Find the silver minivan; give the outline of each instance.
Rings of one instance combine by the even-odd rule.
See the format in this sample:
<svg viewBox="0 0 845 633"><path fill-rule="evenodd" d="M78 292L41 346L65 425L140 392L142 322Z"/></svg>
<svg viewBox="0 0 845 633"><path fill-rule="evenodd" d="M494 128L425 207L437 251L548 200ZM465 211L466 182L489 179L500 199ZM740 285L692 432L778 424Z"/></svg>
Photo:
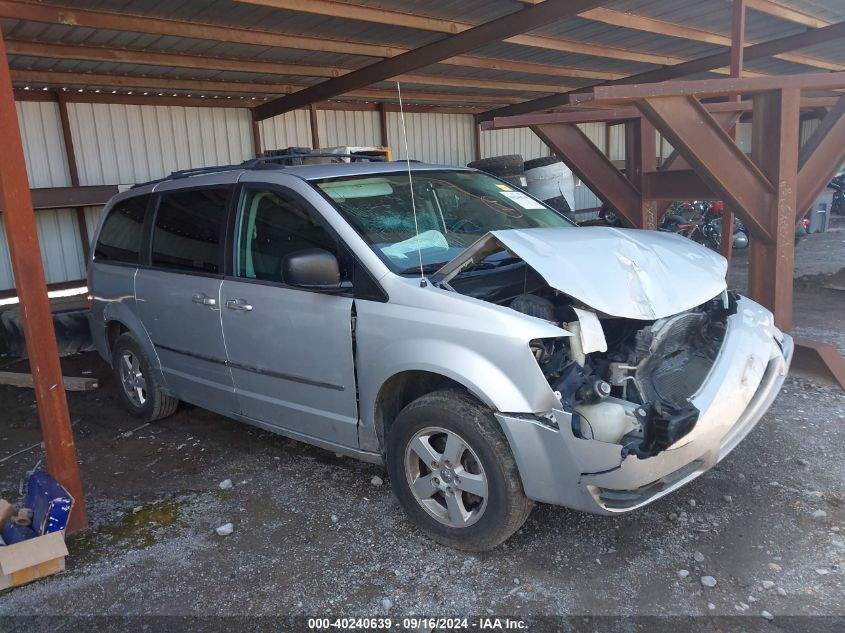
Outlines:
<svg viewBox="0 0 845 633"><path fill-rule="evenodd" d="M636 509L691 481L723 459L755 426L774 399L787 373L793 350L791 338L777 329L768 310L726 289L726 262L721 256L672 233L578 226L516 187L478 171L418 163L359 162L285 166L266 158L238 165L181 172L118 194L105 208L89 267L92 335L99 353L112 365L128 411L148 421L169 416L181 400L295 439L386 466L398 501L415 524L435 541L466 550L487 550L502 542L522 525L535 502L553 503L593 513L614 514Z"/></svg>

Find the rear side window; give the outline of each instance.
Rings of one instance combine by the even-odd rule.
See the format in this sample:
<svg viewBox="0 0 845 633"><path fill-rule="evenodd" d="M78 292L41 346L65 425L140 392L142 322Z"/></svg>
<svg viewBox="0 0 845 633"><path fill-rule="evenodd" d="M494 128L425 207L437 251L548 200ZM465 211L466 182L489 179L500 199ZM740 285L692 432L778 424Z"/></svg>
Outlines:
<svg viewBox="0 0 845 633"><path fill-rule="evenodd" d="M162 195L156 216L152 242L152 266L215 274L220 272L221 247L229 188L225 187L210 188L168 193Z"/></svg>
<svg viewBox="0 0 845 633"><path fill-rule="evenodd" d="M144 222L150 198L149 194L125 199L115 204L110 211L102 227L95 249L94 259L100 261L138 264L142 240Z"/></svg>

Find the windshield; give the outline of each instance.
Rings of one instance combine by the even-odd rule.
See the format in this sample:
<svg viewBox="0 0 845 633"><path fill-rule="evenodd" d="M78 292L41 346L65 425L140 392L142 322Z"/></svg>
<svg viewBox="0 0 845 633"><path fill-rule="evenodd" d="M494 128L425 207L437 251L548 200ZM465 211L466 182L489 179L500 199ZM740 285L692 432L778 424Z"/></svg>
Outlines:
<svg viewBox="0 0 845 633"><path fill-rule="evenodd" d="M327 179L312 181L338 208L395 273L418 270L421 255L423 267L430 271L451 260L486 233L494 230L576 226L560 214L514 187L481 173L469 171L432 170L412 172L413 191L407 172ZM488 259L506 261L500 253ZM412 202L412 194L416 209L416 228Z"/></svg>

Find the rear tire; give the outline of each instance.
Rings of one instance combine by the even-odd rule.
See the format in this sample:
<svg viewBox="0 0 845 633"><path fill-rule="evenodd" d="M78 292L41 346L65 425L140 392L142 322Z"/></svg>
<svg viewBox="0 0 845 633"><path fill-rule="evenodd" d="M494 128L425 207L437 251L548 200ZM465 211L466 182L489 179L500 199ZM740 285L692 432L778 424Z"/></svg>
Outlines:
<svg viewBox="0 0 845 633"><path fill-rule="evenodd" d="M523 167L525 171L528 171L537 168L552 165L562 161L556 156L548 156L528 160L524 162Z"/></svg>
<svg viewBox="0 0 845 633"><path fill-rule="evenodd" d="M521 176L524 172L522 155L503 155L494 157L486 158L468 163L466 167L477 169L499 177L510 176Z"/></svg>
<svg viewBox="0 0 845 633"><path fill-rule="evenodd" d="M125 332L115 342L112 353L112 366L117 383L118 392L125 407L132 415L150 422L171 416L177 409L179 401L163 392L151 368L149 360L139 344L131 334Z"/></svg>
<svg viewBox="0 0 845 633"><path fill-rule="evenodd" d="M506 439L493 415L465 392L450 389L432 392L412 402L402 410L389 430L386 445L388 473L399 501L408 516L427 536L444 545L465 551L488 551L503 542L523 525L534 504L525 496L517 467Z"/></svg>

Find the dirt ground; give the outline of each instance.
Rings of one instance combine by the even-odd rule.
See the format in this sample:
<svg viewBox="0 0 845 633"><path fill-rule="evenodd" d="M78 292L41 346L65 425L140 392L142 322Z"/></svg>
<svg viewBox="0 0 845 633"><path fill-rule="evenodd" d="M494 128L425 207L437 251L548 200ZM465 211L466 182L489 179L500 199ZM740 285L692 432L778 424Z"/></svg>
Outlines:
<svg viewBox="0 0 845 633"><path fill-rule="evenodd" d="M142 428L120 408L109 368L93 353L64 358L65 375L92 373L102 381L98 391L68 394L92 528L67 540L70 553L66 572L0 596L0 617L27 614L135 616L150 626L150 616L406 616L410 614L436 616L689 616L706 630L841 630L845 621L845 465L845 394L836 389L792 377L758 428L718 467L677 492L639 511L616 517L595 516L539 504L523 528L496 551L480 555L457 552L434 544L416 531L405 518L387 483L374 485L373 475L387 480L383 469L288 440L192 407L182 407L175 416ZM845 293L822 288L822 278L845 265L845 230L809 237L799 248L795 302L796 332L835 343L845 353ZM0 386L0 459L41 440L32 391ZM40 448L0 462L0 496L17 501L23 475L43 458ZM739 253L734 269L734 285L743 286L744 256ZM220 537L213 529L230 521L235 533ZM701 576L714 576L716 587L703 587ZM235 482L231 491L218 488L224 478ZM619 621L587 620L617 626ZM306 628L303 620L287 628Z"/></svg>

